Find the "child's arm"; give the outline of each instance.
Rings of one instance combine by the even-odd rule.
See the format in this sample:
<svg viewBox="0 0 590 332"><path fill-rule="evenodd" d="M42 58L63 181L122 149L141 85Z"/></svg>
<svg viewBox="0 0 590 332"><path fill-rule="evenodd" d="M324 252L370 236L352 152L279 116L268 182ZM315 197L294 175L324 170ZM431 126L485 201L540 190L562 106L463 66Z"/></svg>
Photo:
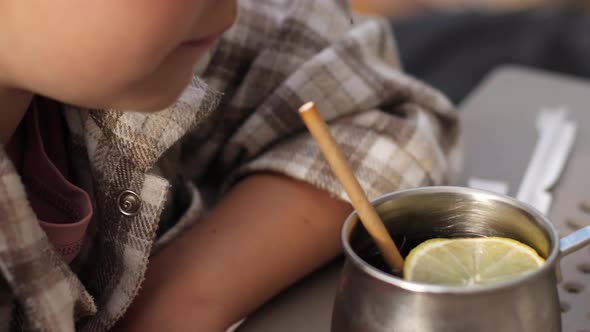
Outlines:
<svg viewBox="0 0 590 332"><path fill-rule="evenodd" d="M200 126L194 136L199 139L193 148L189 141L183 152L183 171L195 174L195 182L234 185L233 191L223 197L213 212L175 243L157 255L150 264L145 287L124 321L142 330L182 327L167 324L193 324L196 331L220 331L229 323L252 310L288 284L301 277L336 254L341 223L350 210L349 206L331 197L328 192L341 199L347 199L296 111L304 102L315 101L369 197L374 198L387 192L412 187L446 183L457 168L460 133L454 108L443 95L401 72L391 33L386 22L356 19L353 26L345 0L242 0L237 25L223 37L202 78L213 88L224 92L224 98L211 126Z"/></svg>
<svg viewBox="0 0 590 332"><path fill-rule="evenodd" d="M151 261L143 288L124 320L119 326L120 331L196 331L221 332L231 324L249 313L274 294L337 254L340 248L339 237L341 224L352 209L349 205L308 184L273 174L251 175L239 183L202 222L161 252Z"/></svg>

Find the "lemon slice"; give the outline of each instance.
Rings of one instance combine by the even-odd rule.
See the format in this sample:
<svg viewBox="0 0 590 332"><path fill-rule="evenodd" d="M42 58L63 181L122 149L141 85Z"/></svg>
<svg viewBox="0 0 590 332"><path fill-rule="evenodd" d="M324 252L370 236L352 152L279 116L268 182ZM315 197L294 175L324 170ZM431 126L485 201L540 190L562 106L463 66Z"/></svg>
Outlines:
<svg viewBox="0 0 590 332"><path fill-rule="evenodd" d="M544 263L544 259L532 248L518 241L506 238L496 237L478 237L476 238L432 239L424 242L413 249L406 258L404 266L404 279L417 282L433 284L463 286L488 284L509 279L539 267Z"/></svg>

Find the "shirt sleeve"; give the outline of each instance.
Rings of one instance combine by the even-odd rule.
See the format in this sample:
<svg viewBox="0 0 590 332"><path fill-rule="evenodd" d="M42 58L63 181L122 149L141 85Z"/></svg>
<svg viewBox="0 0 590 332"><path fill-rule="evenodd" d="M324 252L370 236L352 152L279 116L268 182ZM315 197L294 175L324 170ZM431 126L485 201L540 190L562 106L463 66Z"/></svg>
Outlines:
<svg viewBox="0 0 590 332"><path fill-rule="evenodd" d="M393 37L387 22L372 18L352 17L346 1L312 0L242 0L238 21L220 44L207 70L209 82L215 87L223 82L226 95L221 107L241 120L225 143L221 158L225 167L231 170L228 182L233 183L240 178L256 172L276 172L311 183L343 199L347 198L298 115L298 108L305 102L314 101L369 197L374 198L388 192L412 187L450 183L459 170L461 162L458 115L451 103L440 93L402 72Z"/></svg>

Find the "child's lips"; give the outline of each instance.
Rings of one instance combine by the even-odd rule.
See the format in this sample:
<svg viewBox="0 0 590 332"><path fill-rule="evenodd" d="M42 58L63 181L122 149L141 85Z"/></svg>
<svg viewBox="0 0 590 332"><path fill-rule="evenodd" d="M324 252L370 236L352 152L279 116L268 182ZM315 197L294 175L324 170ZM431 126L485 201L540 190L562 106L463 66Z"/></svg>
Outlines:
<svg viewBox="0 0 590 332"><path fill-rule="evenodd" d="M233 25L233 20L230 24L226 25L224 28L219 30L219 32L208 35L200 38L190 39L180 44L180 49L184 49L197 54L201 54L205 52L211 48L222 35L225 32Z"/></svg>
<svg viewBox="0 0 590 332"><path fill-rule="evenodd" d="M214 45L214 44L220 36L221 35L214 35L214 36L198 39L190 40L185 42L181 44L181 47L191 48L192 49L202 49L204 50L208 49Z"/></svg>
<svg viewBox="0 0 590 332"><path fill-rule="evenodd" d="M233 24L233 20L232 23L225 26L217 32L204 37L192 39L185 41L180 45L183 46L193 48L210 48L221 36L225 32L230 29Z"/></svg>

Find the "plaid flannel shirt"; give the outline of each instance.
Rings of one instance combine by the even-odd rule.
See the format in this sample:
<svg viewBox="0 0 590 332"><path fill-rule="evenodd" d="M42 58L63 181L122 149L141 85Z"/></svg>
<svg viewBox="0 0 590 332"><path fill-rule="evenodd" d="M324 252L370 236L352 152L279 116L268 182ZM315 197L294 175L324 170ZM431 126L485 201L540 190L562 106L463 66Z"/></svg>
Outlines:
<svg viewBox="0 0 590 332"><path fill-rule="evenodd" d="M297 109L303 102L315 101L369 196L373 198L387 192L413 187L446 183L458 171L460 138L457 116L451 104L439 93L401 72L392 36L386 22L358 18L352 23L346 1L310 0L243 0L236 25L223 36L199 70L194 81L176 103L164 111L151 114L63 107L69 131L68 151L75 173L74 182L90 193L95 211L82 252L71 265L66 265L48 241L28 203L23 185L5 152L0 147L0 330L21 328L34 331L106 331L122 316L138 291L151 253L198 220L208 204L222 197L223 190L240 177L259 171L278 172L313 184L342 198L346 197L298 116ZM137 193L142 203L139 213L128 217L120 212L119 194L128 190Z"/></svg>

